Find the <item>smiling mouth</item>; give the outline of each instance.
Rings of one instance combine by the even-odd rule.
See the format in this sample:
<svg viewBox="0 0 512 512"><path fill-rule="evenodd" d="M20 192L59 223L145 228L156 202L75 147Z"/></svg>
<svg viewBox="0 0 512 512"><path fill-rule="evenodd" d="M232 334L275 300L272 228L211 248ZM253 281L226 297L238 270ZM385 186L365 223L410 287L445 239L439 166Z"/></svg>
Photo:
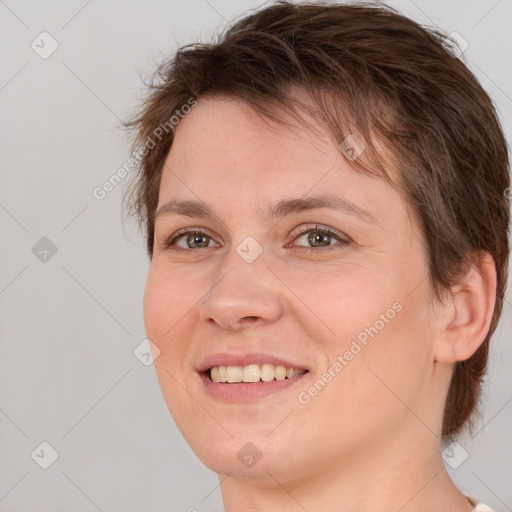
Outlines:
<svg viewBox="0 0 512 512"><path fill-rule="evenodd" d="M251 364L244 366L214 366L203 372L212 382L217 383L227 383L227 384L281 381L295 378L308 372L308 370L291 368L266 363L261 365L255 364Z"/></svg>

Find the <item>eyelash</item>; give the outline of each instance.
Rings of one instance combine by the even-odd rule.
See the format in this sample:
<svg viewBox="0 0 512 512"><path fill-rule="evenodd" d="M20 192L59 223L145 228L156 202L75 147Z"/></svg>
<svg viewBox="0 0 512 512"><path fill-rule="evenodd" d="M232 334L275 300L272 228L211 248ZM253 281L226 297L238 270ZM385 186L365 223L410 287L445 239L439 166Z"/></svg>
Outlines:
<svg viewBox="0 0 512 512"><path fill-rule="evenodd" d="M204 231L198 228L187 228L177 232L163 243L164 249L169 249L174 245L174 250L184 252L196 251L202 249L209 249L209 247L197 248L196 249L190 248L185 249L175 246L175 242L181 238L188 235L195 234L204 235L213 241L213 238ZM309 226L294 237L294 241L306 234L312 232L318 232L331 238L335 238L341 245L348 245L351 241L343 238L329 228L316 226ZM339 247L335 244L321 247L311 247L299 246L300 249L303 249L316 251L320 250L324 251L333 250Z"/></svg>

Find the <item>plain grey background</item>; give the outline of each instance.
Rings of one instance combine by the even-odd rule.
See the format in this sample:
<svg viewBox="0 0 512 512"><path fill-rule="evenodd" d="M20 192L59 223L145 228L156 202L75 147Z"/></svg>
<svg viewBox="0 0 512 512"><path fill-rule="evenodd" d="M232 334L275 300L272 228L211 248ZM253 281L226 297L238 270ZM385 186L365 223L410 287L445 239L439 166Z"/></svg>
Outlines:
<svg viewBox="0 0 512 512"><path fill-rule="evenodd" d="M91 192L105 182L130 157L127 141L119 126L129 116L143 90L139 74L148 77L160 59L185 43L207 39L234 17L264 2L252 0L103 1L99 0L47 1L0 0L0 155L1 177L0 197L1 247L0 282L0 512L123 511L211 511L222 508L217 476L202 465L179 434L166 407L152 366L146 366L132 353L145 337L142 313L142 299L148 263L143 242L133 223L122 225L121 184L100 201ZM449 469L460 489L479 497L498 511L512 511L511 429L512 411L511 344L512 296L509 289L500 324L493 340L482 418L477 435L460 439L455 455L460 467ZM451 1L399 0L388 3L421 23L458 33L469 43L463 57L495 101L510 142L512 111L511 29L512 0ZM59 456L46 470L40 465L51 462L52 448Z"/></svg>

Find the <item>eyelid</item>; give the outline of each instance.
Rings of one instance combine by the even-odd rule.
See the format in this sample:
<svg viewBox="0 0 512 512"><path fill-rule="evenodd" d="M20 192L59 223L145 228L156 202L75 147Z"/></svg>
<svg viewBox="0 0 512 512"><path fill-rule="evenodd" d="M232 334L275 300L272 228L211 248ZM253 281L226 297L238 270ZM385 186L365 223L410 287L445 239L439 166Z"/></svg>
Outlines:
<svg viewBox="0 0 512 512"><path fill-rule="evenodd" d="M302 225L293 230L289 236L293 239L291 242L286 244L285 247L290 247L297 238L303 236L309 232L316 231L324 233L337 240L339 243L344 245L352 243L351 239L345 235L338 232L327 226L319 225L318 223ZM205 235L217 244L215 239L206 228L195 226L190 226L177 231L170 237L164 240L162 245L164 249L168 249L172 246L178 251L182 251L186 252L197 251L203 249L211 249L211 247L204 247L197 249L186 249L176 246L176 242L181 238L188 235L196 233ZM315 251L320 251L324 252L330 249L334 249L338 246L335 244L326 246L318 247L297 246L297 248Z"/></svg>
<svg viewBox="0 0 512 512"><path fill-rule="evenodd" d="M163 247L167 249L168 248L175 245L176 241L182 237L185 236L196 233L207 235L210 239L217 243L214 236L211 235L209 231L205 228L197 226L191 226L189 227L183 228L177 231L169 237L163 241ZM191 251L195 249L183 249L177 246L177 250Z"/></svg>
<svg viewBox="0 0 512 512"><path fill-rule="evenodd" d="M351 241L347 236L327 226L316 223L311 224L302 225L297 228L293 230L290 236L294 240L310 231L317 231L326 233L335 238L341 241L348 243ZM295 234L296 230L298 232Z"/></svg>

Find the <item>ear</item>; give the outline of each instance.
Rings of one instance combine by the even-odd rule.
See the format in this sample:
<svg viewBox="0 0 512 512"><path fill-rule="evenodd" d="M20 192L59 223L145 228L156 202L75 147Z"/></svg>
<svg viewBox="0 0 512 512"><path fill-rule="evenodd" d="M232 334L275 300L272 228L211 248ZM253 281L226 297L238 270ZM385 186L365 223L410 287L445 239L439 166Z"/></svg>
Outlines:
<svg viewBox="0 0 512 512"><path fill-rule="evenodd" d="M462 283L452 290L452 301L446 307L440 321L434 356L436 361L447 363L466 360L473 355L487 336L494 310L496 298L496 287L497 281L495 263L489 252L482 252L478 262L470 267Z"/></svg>

